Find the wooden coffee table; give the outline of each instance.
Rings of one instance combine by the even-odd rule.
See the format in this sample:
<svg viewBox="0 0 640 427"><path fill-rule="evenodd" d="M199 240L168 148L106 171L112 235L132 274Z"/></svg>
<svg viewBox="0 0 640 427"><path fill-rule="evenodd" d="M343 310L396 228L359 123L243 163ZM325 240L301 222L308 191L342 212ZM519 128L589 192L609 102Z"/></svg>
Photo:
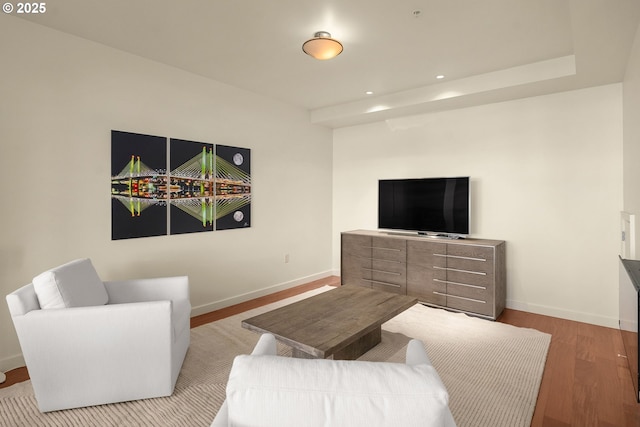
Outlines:
<svg viewBox="0 0 640 427"><path fill-rule="evenodd" d="M417 298L380 291L348 284L254 317L242 321L242 327L260 333L271 333L280 341L292 347L294 357L313 358L356 359L381 341L381 325L403 311L417 303Z"/></svg>

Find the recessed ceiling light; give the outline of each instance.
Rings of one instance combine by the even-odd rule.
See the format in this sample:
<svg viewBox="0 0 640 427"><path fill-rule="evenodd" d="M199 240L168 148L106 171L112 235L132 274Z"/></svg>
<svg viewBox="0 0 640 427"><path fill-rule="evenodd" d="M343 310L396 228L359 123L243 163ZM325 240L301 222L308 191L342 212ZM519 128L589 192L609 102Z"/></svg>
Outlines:
<svg viewBox="0 0 640 427"><path fill-rule="evenodd" d="M437 74L436 79L444 79L445 76L443 75L438 75Z"/></svg>
<svg viewBox="0 0 640 427"><path fill-rule="evenodd" d="M373 93L373 91L366 91L365 94L368 95L372 95Z"/></svg>

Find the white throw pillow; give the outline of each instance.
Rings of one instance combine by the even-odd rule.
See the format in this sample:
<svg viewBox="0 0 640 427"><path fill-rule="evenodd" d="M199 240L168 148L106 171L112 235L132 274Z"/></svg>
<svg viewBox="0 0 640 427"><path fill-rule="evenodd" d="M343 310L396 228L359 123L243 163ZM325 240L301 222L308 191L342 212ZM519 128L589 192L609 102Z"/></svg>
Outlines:
<svg viewBox="0 0 640 427"><path fill-rule="evenodd" d="M435 369L427 363L413 366L395 363L297 359L275 356L251 356L243 355L235 358L227 386L227 401L230 426L298 426L302 423L306 426L364 426L368 427L389 425L408 426L444 426L448 417L448 394Z"/></svg>
<svg viewBox="0 0 640 427"><path fill-rule="evenodd" d="M47 309L102 305L108 303L108 295L104 285L98 276L90 260L85 258L76 260L44 272L34 278L32 281L41 309Z"/></svg>

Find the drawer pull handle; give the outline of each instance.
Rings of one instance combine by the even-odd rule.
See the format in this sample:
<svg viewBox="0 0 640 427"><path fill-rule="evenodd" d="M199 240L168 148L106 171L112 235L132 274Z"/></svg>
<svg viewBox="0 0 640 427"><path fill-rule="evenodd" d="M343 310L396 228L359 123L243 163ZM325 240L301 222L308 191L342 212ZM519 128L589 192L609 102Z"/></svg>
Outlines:
<svg viewBox="0 0 640 427"><path fill-rule="evenodd" d="M368 246L363 246L363 248L370 249L374 249L385 250L390 251L399 252L403 251L401 249L391 248L382 247Z"/></svg>
<svg viewBox="0 0 640 427"><path fill-rule="evenodd" d="M368 268L363 268L363 270L374 272L389 274L394 275L400 276L402 274L400 273L387 271L374 269Z"/></svg>
<svg viewBox="0 0 640 427"><path fill-rule="evenodd" d="M380 258L373 258L370 256L366 256L355 254L348 254L352 257L357 258L364 260L374 261L387 262L400 264L404 264L404 262L396 260L392 260Z"/></svg>
<svg viewBox="0 0 640 427"><path fill-rule="evenodd" d="M474 285L456 282L438 279L433 279L434 282L463 286L478 289L485 290L488 289L484 286Z"/></svg>
<svg viewBox="0 0 640 427"><path fill-rule="evenodd" d="M379 258L370 258L371 260L381 262L386 262L398 264L404 264L402 261L392 260L383 259Z"/></svg>
<svg viewBox="0 0 640 427"><path fill-rule="evenodd" d="M437 292L438 291L433 291L433 293L439 295L447 297L456 298L469 301L481 303L485 303L486 305L486 301L480 300L464 297L453 295L445 293Z"/></svg>
<svg viewBox="0 0 640 427"><path fill-rule="evenodd" d="M399 288L402 286L395 284L394 284L378 281L373 280L369 279L361 279L364 281L368 282L382 285L387 286Z"/></svg>
<svg viewBox="0 0 640 427"><path fill-rule="evenodd" d="M460 259L478 261L485 262L488 260L484 258L469 257L452 255L444 254L434 254L436 253L432 254L435 256L449 258Z"/></svg>
<svg viewBox="0 0 640 427"><path fill-rule="evenodd" d="M406 264L406 263L402 261L385 259L379 258L373 258L369 256L356 255L352 255L350 254L351 257L359 259L365 261L369 261L384 262L396 264Z"/></svg>
<svg viewBox="0 0 640 427"><path fill-rule="evenodd" d="M486 276L488 274L484 272L480 272L465 270L459 269L446 267L433 266L434 269L452 271L466 273L480 275Z"/></svg>

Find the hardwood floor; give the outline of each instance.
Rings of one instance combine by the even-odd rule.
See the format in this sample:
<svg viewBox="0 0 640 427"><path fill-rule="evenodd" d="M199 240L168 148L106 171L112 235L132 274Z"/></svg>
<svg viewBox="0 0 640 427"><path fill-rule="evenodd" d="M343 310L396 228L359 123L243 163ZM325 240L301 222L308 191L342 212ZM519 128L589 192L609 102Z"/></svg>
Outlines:
<svg viewBox="0 0 640 427"><path fill-rule="evenodd" d="M21 367L12 370L5 373L6 375L6 380L4 383L0 384L0 388L4 388L14 384L28 380L29 376L26 367Z"/></svg>
<svg viewBox="0 0 640 427"><path fill-rule="evenodd" d="M531 427L640 427L640 404L635 402L633 388L620 333L617 329L608 328L514 310L506 309L498 321L516 326L532 328L553 335ZM190 327L195 327L326 285L339 285L339 277L330 277L192 318ZM24 367L7 372L7 380L0 388L28 379L28 373Z"/></svg>
<svg viewBox="0 0 640 427"><path fill-rule="evenodd" d="M516 326L533 328L551 334L552 338L532 423L532 427L600 426L605 427L640 427L640 405L634 399L634 393L621 336L619 330L519 311L506 309L498 321Z"/></svg>

